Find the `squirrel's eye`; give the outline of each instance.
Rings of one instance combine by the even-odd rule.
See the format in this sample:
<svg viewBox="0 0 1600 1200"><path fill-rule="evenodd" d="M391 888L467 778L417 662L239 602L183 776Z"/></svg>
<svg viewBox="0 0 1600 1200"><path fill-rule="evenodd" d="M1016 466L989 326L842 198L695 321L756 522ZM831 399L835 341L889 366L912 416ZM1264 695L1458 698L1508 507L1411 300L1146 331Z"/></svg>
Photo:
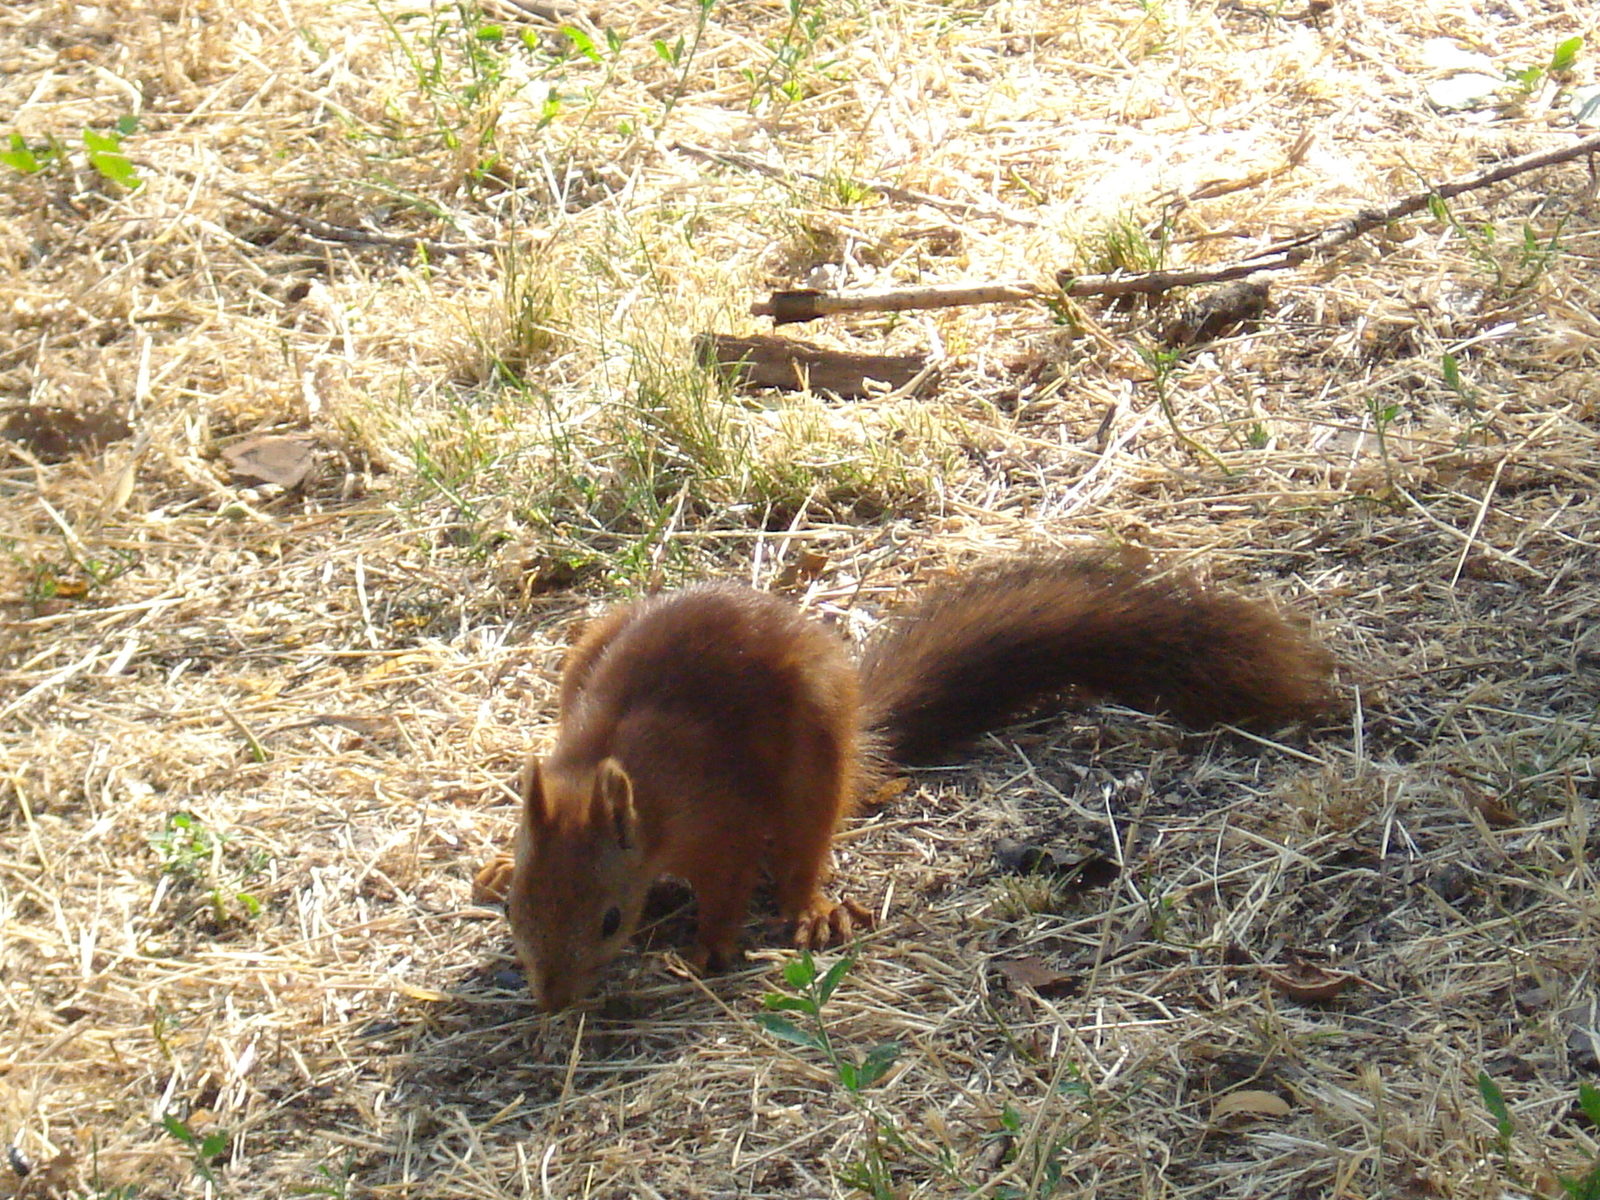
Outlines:
<svg viewBox="0 0 1600 1200"><path fill-rule="evenodd" d="M616 935L620 927L621 921L620 909L616 907L611 907L603 914L601 933L602 938L608 939Z"/></svg>

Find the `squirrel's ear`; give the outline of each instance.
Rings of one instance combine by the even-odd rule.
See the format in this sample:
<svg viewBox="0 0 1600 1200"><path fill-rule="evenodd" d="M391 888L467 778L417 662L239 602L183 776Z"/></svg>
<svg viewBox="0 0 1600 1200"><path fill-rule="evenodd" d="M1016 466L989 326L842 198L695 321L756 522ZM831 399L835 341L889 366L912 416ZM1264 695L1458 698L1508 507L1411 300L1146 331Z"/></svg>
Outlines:
<svg viewBox="0 0 1600 1200"><path fill-rule="evenodd" d="M548 807L544 791L539 758L535 755L529 754L518 780L518 788L529 823L535 826L547 823Z"/></svg>
<svg viewBox="0 0 1600 1200"><path fill-rule="evenodd" d="M595 818L609 824L620 846L628 850L634 844L637 821L631 777L615 758L609 757L602 761L596 772L593 800Z"/></svg>

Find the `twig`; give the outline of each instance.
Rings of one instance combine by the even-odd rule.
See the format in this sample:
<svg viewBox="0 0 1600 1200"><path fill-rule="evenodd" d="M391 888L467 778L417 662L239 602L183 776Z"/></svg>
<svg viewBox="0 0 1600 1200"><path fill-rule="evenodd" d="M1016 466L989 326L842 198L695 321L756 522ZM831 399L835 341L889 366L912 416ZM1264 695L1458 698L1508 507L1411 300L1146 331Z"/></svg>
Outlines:
<svg viewBox="0 0 1600 1200"><path fill-rule="evenodd" d="M907 203L929 206L959 216L982 216L1029 228L1039 228L1040 221L1027 216L980 204L950 200L876 180L849 177L849 182L856 186L878 192L887 197ZM800 177L824 183L830 177L818 172L771 163L757 157L734 151L716 150L678 141L671 148L698 158L753 171L774 178Z"/></svg>
<svg viewBox="0 0 1600 1200"><path fill-rule="evenodd" d="M1538 169L1600 151L1600 133L1563 147L1524 156L1475 175L1409 196L1382 209L1365 209L1327 228L1278 244L1247 260L1217 268L1182 271L1161 271L1132 276L1076 276L1058 271L1056 278L1064 293L1069 296L1100 295L1155 294L1178 287L1222 282L1262 271L1284 270L1427 207L1434 198L1445 200Z"/></svg>
<svg viewBox="0 0 1600 1200"><path fill-rule="evenodd" d="M1054 289L1021 281L1017 282L973 285L938 285L881 292L839 295L806 289L775 292L767 300L754 303L750 311L754 316L773 316L775 324L808 321L833 313L864 311L888 312L932 309L1044 298L1054 294Z"/></svg>
<svg viewBox="0 0 1600 1200"><path fill-rule="evenodd" d="M1218 266L1154 271L1136 274L1076 275L1064 271L1056 273L1057 290L1021 281L971 285L946 285L839 296L806 290L776 292L767 300L752 304L752 315L773 317L776 324L812 320L831 313L903 311L1033 300L1059 295L1067 297L1145 295L1159 294L1179 288L1221 283L1263 272L1285 270L1427 207L1434 198L1445 200L1532 171L1600 151L1600 133L1559 148L1523 156L1478 174L1406 197L1384 208L1363 210L1329 227L1278 244L1248 259Z"/></svg>
<svg viewBox="0 0 1600 1200"><path fill-rule="evenodd" d="M222 189L225 194L241 201L260 211L292 225L321 240L340 244L371 245L414 252L423 250L431 254L456 254L498 249L504 244L497 241L463 242L442 242L426 238L389 235L363 229L335 224L288 210L251 192L235 189Z"/></svg>

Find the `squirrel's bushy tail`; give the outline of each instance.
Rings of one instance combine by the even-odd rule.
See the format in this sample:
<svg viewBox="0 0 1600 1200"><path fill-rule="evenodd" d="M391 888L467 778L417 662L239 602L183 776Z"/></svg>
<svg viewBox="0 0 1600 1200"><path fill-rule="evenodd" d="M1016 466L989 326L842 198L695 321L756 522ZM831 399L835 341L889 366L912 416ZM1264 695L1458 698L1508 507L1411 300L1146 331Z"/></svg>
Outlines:
<svg viewBox="0 0 1600 1200"><path fill-rule="evenodd" d="M1167 712L1188 724L1247 723L1308 718L1336 707L1330 680L1333 661L1310 637L1265 605L1113 556L1054 554L994 561L932 588L869 643L861 663L865 726L893 761L905 763L937 760L988 729L1004 725L1056 696L1104 697L1154 712Z"/></svg>

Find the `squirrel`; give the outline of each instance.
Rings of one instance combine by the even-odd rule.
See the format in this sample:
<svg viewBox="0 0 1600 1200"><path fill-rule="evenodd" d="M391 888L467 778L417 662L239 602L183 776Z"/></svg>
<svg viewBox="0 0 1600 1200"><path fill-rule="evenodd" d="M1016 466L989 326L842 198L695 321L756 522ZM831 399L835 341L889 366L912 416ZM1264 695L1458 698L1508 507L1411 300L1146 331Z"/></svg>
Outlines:
<svg viewBox="0 0 1600 1200"><path fill-rule="evenodd" d="M944 759L970 741L1055 699L1105 697L1197 725L1297 721L1336 709L1332 657L1305 632L1263 604L1113 555L1050 554L992 560L931 588L906 611L883 625L855 664L842 636L777 596L732 584L702 584L615 606L588 626L563 662L556 743L543 758L530 757L520 779L522 810L514 847L479 871L473 892L479 901L504 901L517 952L540 1007L553 1012L584 996L633 934L651 884L665 874L686 880L698 898L696 966L717 969L735 958L746 909L764 866L773 878L779 908L800 948L824 949L873 924L868 909L823 895L831 840L842 819L896 767Z"/></svg>

